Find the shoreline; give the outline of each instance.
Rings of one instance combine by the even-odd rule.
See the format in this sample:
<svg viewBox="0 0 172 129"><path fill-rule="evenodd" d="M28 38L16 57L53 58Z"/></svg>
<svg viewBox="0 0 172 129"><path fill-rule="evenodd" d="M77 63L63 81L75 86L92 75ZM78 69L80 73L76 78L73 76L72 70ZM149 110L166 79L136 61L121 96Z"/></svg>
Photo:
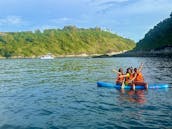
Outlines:
<svg viewBox="0 0 172 129"><path fill-rule="evenodd" d="M102 56L98 56L100 57L99 58L116 57L172 57L172 47L164 47L166 48L162 48L155 50L157 49L148 50L150 51L142 50L132 50L117 54L111 55L106 55L106 54ZM94 57L97 58L98 58L98 57Z"/></svg>
<svg viewBox="0 0 172 129"><path fill-rule="evenodd" d="M172 51L166 51L168 52L160 51L134 51L130 50L132 51L126 51L114 52L103 54L86 54L86 53L75 55L76 54L62 55L57 55L55 56L53 55L54 58L76 58L74 57L79 58L85 57L96 58L106 58L121 57L172 57ZM33 56L29 57L17 56L14 56L10 57L0 57L0 59L40 59L41 56Z"/></svg>
<svg viewBox="0 0 172 129"><path fill-rule="evenodd" d="M103 54L88 54L84 53L80 54L75 54L61 55L51 55L55 58L68 58L79 57L77 58L82 57L100 57L106 55L110 56L124 53L125 52L127 51L125 49L124 51L114 52ZM9 57L0 57L0 59L40 59L41 56L33 56L29 57L19 56L13 56Z"/></svg>

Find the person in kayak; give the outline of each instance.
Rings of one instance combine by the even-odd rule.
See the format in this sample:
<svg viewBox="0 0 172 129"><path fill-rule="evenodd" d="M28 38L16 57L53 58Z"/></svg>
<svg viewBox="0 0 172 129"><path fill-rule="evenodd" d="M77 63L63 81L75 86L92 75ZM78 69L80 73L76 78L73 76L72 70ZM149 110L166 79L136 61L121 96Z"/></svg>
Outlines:
<svg viewBox="0 0 172 129"><path fill-rule="evenodd" d="M122 90L125 86L125 85L129 85L132 86L132 89L135 90L135 83L134 85L132 78L133 80L133 74L131 68L127 68L126 74L123 74L123 71L122 74L120 74L118 73L116 84L119 85L121 85Z"/></svg>
<svg viewBox="0 0 172 129"><path fill-rule="evenodd" d="M126 74L122 76L125 77L125 85L133 86L132 87L132 89L135 90L135 84L133 83L133 79L134 77L132 68L127 68Z"/></svg>
<svg viewBox="0 0 172 129"><path fill-rule="evenodd" d="M134 73L135 71L134 75L133 82L135 85L140 85L145 87L145 89L148 89L148 83L144 82L144 78L141 72L143 67L143 62L138 69L136 68L134 68Z"/></svg>
<svg viewBox="0 0 172 129"><path fill-rule="evenodd" d="M123 74L124 76L123 71L123 69L121 68L120 67L118 71L114 69L112 71L117 73L116 85L122 85L120 86L124 85L124 79Z"/></svg>

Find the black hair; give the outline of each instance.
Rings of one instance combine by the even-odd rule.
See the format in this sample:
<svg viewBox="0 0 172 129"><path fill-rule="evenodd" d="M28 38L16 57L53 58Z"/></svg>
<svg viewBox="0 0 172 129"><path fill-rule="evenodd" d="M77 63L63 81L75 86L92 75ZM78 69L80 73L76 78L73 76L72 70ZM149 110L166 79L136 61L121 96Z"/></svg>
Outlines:
<svg viewBox="0 0 172 129"><path fill-rule="evenodd" d="M119 68L118 72L123 72L122 68Z"/></svg>
<svg viewBox="0 0 172 129"><path fill-rule="evenodd" d="M137 70L137 68L134 68L135 73Z"/></svg>
<svg viewBox="0 0 172 129"><path fill-rule="evenodd" d="M127 68L126 73L129 73L129 70L131 70L131 68Z"/></svg>

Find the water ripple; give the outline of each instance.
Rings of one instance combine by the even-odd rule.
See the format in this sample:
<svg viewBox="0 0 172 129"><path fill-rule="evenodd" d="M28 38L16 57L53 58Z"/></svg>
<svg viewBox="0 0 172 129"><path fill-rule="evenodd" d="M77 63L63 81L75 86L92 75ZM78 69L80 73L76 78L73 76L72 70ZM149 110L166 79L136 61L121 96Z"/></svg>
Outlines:
<svg viewBox="0 0 172 129"><path fill-rule="evenodd" d="M5 129L9 128L16 129L55 129L62 128L66 129L70 128L101 129L107 128L110 129L119 128L123 129L132 128L172 128L172 111L171 113L172 105L172 89L160 89L144 91L119 91L115 89L101 88L96 86L96 81L103 81L114 82L115 75L111 71L112 69L121 67L126 68L130 66L137 67L141 61L144 63L143 73L147 82L152 83L167 83L172 86L171 77L172 79L172 59L168 58L131 58L100 58L95 59L89 58L62 58L51 60L27 59L21 59L1 60L0 67L0 122L0 128Z"/></svg>

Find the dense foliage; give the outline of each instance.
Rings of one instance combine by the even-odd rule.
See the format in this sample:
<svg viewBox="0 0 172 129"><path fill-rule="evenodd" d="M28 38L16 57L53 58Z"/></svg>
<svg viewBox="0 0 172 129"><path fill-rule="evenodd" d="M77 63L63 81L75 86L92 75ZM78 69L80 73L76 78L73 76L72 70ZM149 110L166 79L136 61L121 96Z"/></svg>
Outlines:
<svg viewBox="0 0 172 129"><path fill-rule="evenodd" d="M171 12L170 18L168 18L158 24L146 34L144 38L137 43L136 49L139 50L144 50L159 49L167 47L172 46L172 14Z"/></svg>
<svg viewBox="0 0 172 129"><path fill-rule="evenodd" d="M129 50L134 48L135 44L132 40L124 38L106 31L104 31L99 28L93 28L87 29L77 28L74 26L66 26L62 29L50 29L44 30L42 33L39 29L34 32L16 32L0 33L0 56L7 57L28 57L44 55L44 54L51 53L56 56L58 55L79 54L85 53L88 54L103 54L109 52L116 52L124 50Z"/></svg>

